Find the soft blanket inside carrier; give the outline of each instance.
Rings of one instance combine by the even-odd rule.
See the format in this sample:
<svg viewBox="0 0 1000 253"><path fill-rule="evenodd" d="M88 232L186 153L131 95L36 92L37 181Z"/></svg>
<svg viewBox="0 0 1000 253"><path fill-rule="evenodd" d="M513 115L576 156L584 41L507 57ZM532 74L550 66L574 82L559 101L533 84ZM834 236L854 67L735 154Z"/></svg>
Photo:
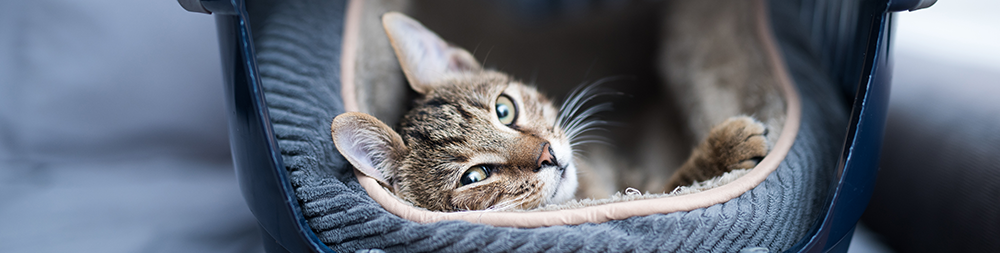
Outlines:
<svg viewBox="0 0 1000 253"><path fill-rule="evenodd" d="M716 5L667 2L639 3L609 10L578 11L585 14L536 12L510 7L485 13L495 16L508 15L509 22L539 22L567 32L550 36L555 40L572 41L585 34L598 38L602 36L657 40L662 28L679 35L702 36L698 31L683 31L684 23L703 16L727 19L755 53L735 60L746 61L751 79L773 84L783 100L780 116L761 120L778 131L772 134L773 150L754 168L726 179L724 183L693 193L559 209L518 212L433 212L413 207L394 197L372 179L358 174L338 152L330 137L331 119L347 111L369 112L392 126L413 99L377 18L386 11L403 11L432 27L439 26L444 38L461 44L485 38L499 31L533 46L530 32L518 33L517 29L488 29L476 32L476 21L445 23L446 17L459 16L448 5L466 5L474 17L476 5L491 6L487 2L455 3L428 2L292 0L248 3L257 63L274 135L303 216L319 240L338 253L374 248L392 251L446 252L569 251L637 251L734 252L759 246L773 251L786 250L802 239L823 215L825 202L834 179L848 115L848 106L841 91L823 69L805 31L796 20L800 6L782 1L711 1ZM627 66L638 71L639 82L699 80L680 74L654 73L655 56L663 50L658 42L634 42L642 44L620 54L649 58ZM591 77L540 74L539 79L586 81L621 73L615 66L628 59L605 59L562 64L567 68L599 64ZM639 22L656 22L648 31L622 32L615 25L627 25ZM526 63L515 54L487 56L485 66L491 61ZM730 72L695 66L688 71L725 75ZM688 122L700 120L698 112L678 112ZM513 75L530 79L530 72L512 67ZM550 87L550 94L564 94L569 87ZM611 18L588 23L588 16ZM635 14L635 18L614 18L622 13ZM480 48L476 57L480 59L489 48ZM547 60L558 62L560 56L545 56ZM572 59L573 50L566 50L566 59ZM674 50L693 45L677 44ZM520 17L509 13L532 13ZM460 45L471 50L476 44Z"/></svg>

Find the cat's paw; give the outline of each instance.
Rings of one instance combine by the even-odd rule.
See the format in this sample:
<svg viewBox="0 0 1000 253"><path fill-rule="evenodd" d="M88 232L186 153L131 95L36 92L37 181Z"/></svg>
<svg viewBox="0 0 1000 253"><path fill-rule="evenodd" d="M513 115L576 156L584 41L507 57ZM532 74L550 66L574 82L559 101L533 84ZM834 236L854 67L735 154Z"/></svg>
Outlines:
<svg viewBox="0 0 1000 253"><path fill-rule="evenodd" d="M714 127L709 134L706 144L709 151L716 159L716 165L727 171L753 168L769 152L769 144L766 138L768 131L765 125L750 117L744 116L736 116L728 119L724 122Z"/></svg>

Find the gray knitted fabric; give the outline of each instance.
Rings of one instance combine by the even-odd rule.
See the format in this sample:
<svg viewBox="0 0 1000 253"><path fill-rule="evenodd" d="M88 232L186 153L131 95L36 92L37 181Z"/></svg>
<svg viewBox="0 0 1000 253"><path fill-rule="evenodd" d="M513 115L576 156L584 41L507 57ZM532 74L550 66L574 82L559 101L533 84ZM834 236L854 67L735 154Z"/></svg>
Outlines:
<svg viewBox="0 0 1000 253"><path fill-rule="evenodd" d="M336 151L328 130L332 119L344 110L339 95L339 57L344 5L341 1L295 0L273 4L264 20L254 20L257 58L271 118L283 159L306 219L317 236L333 250L343 252L374 248L407 252L609 251L651 252L656 251L709 252L735 252L748 247L764 247L773 251L787 249L805 235L822 212L826 194L832 180L847 121L847 106L833 87L797 27L777 27L776 33L803 101L802 124L793 148L779 168L757 187L728 202L692 211L637 217L603 223L526 229L505 228L455 221L421 224L402 219L387 212L370 198L355 179L350 166ZM796 22L782 22L782 10L773 10L774 24L792 25Z"/></svg>

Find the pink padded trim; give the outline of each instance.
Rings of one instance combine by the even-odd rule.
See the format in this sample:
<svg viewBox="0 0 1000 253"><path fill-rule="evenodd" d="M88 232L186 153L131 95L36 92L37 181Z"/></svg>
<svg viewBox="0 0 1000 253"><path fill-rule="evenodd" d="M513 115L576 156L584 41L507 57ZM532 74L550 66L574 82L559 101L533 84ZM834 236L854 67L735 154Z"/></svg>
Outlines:
<svg viewBox="0 0 1000 253"><path fill-rule="evenodd" d="M351 0L347 4L347 11L345 17L341 58L341 94L346 112L355 112L359 111L354 82L355 77L357 50L357 45L359 39L360 25L364 1Z"/></svg>
<svg viewBox="0 0 1000 253"><path fill-rule="evenodd" d="M404 203L393 196L373 179L355 171L355 175L371 197L388 211L402 218L422 223L428 223L446 220L459 220L496 226L525 228L590 223L599 223L611 220L625 219L631 217L691 210L707 207L728 201L755 187L766 179L769 174L776 170L791 148L797 134L801 118L800 100L787 71L785 64L773 40L764 0L755 0L758 20L756 26L776 78L786 99L787 115L783 130L770 153L750 172L736 180L725 185L702 192L680 196L620 202L566 210L522 212L501 212L475 211L446 213L423 210ZM350 111L356 111L358 106L352 97L354 89L353 74L347 70L353 71L353 62L360 10L363 1L353 0L349 3L348 17L345 23L345 39L342 56L342 85L345 107Z"/></svg>

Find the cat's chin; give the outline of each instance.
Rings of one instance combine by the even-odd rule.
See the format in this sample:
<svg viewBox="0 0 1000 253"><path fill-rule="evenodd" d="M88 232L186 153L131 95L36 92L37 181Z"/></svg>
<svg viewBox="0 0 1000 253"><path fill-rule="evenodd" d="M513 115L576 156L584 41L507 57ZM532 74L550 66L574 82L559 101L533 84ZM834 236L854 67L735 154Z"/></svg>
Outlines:
<svg viewBox="0 0 1000 253"><path fill-rule="evenodd" d="M578 186L577 171L574 165L571 164L562 171L562 175L558 179L558 181L554 191L550 196L546 204L559 204L571 200L575 195L576 190Z"/></svg>

